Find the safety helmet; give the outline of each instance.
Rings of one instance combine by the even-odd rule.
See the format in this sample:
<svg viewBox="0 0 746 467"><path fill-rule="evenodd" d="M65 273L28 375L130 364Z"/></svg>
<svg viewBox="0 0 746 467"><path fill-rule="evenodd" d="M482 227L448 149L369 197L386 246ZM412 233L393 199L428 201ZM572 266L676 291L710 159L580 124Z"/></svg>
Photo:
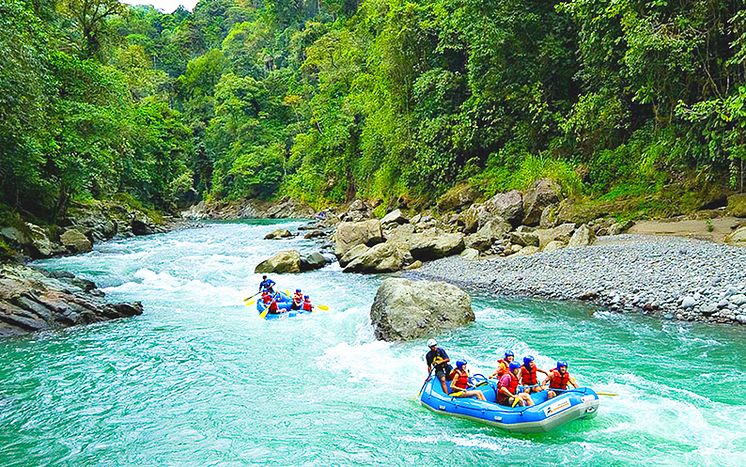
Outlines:
<svg viewBox="0 0 746 467"><path fill-rule="evenodd" d="M509 368L511 372L516 369L519 369L521 366L519 362L514 361L509 363Z"/></svg>
<svg viewBox="0 0 746 467"><path fill-rule="evenodd" d="M304 299L309 299L309 295L304 295Z"/></svg>
<svg viewBox="0 0 746 467"><path fill-rule="evenodd" d="M556 362L558 363L557 364L556 368L559 372L560 367L564 366L565 367L566 367L567 369L568 365L567 361L563 360L560 360Z"/></svg>
<svg viewBox="0 0 746 467"><path fill-rule="evenodd" d="M262 278L263 279L267 279L267 275L263 275Z"/></svg>
<svg viewBox="0 0 746 467"><path fill-rule="evenodd" d="M297 293L301 293L301 289L296 289L295 292Z"/></svg>
<svg viewBox="0 0 746 467"><path fill-rule="evenodd" d="M506 350L504 356L505 358L510 357L514 357L514 355L513 351L509 350Z"/></svg>
<svg viewBox="0 0 746 467"><path fill-rule="evenodd" d="M428 340L427 345L429 347L435 346L437 345L437 341L434 339L432 338Z"/></svg>
<svg viewBox="0 0 746 467"><path fill-rule="evenodd" d="M528 368L530 367L530 363L534 361L534 357L532 356L527 356L523 358L524 365Z"/></svg>
<svg viewBox="0 0 746 467"><path fill-rule="evenodd" d="M467 363L467 361L465 360L458 360L456 363L456 365L458 369L462 369Z"/></svg>

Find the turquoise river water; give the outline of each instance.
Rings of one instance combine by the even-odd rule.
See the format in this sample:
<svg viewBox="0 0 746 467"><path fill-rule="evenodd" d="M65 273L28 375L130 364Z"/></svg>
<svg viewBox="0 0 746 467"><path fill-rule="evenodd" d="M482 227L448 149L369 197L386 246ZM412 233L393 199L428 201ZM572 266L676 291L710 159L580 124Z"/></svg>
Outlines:
<svg viewBox="0 0 746 467"><path fill-rule="evenodd" d="M436 336L452 357L466 357L474 372L490 372L503 348L512 348L518 355L533 354L544 369L559 357L570 360L570 369L581 384L620 395L603 398L597 418L577 421L546 435L514 435L477 423L433 414L418 404L416 395L427 373L423 360L425 341L391 344L374 340L368 314L380 277L342 274L336 265L311 273L274 277L283 288L300 287L332 311L296 319L266 322L241 300L256 289L259 277L252 272L259 259L289 247L310 251L315 245L299 238L285 241L260 240L278 223L245 221L105 243L89 254L43 261L44 267L71 271L98 282L111 300L141 300L146 312L139 317L0 341L0 465L163 465L263 464L286 465L419 465L436 463L534 465L571 463L585 465L663 464L668 465L746 465L746 342L744 329L697 325L607 313L576 304L475 297L476 322L469 327ZM301 222L283 222L290 228Z"/></svg>

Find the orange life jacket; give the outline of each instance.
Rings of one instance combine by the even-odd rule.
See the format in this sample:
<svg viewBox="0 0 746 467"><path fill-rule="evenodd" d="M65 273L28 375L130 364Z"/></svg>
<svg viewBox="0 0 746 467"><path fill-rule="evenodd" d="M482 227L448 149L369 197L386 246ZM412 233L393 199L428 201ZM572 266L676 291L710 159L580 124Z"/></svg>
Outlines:
<svg viewBox="0 0 746 467"><path fill-rule="evenodd" d="M455 381L455 385L461 390L466 390L468 383L469 378L468 373L457 368L451 373L452 377Z"/></svg>
<svg viewBox="0 0 746 467"><path fill-rule="evenodd" d="M534 385L538 384L537 375L537 371L536 366L532 361L530 369L526 368L525 365L521 367L521 375L522 381L524 385Z"/></svg>
<svg viewBox="0 0 746 467"><path fill-rule="evenodd" d="M567 371L562 375L557 369L553 369L550 373L550 388L555 389L567 389L567 385L570 379L570 375Z"/></svg>
<svg viewBox="0 0 746 467"><path fill-rule="evenodd" d="M503 405L507 404L510 397L504 394L499 390L503 387L507 388L511 394L516 394L517 389L519 380L512 372L505 373L510 376L510 381L508 385L503 385L503 378L502 376L498 382L498 390L497 397L498 403L503 404Z"/></svg>
<svg viewBox="0 0 746 467"><path fill-rule="evenodd" d="M496 362L498 363L497 374L498 378L505 374L510 372L509 369L509 362L508 362L504 359L500 359Z"/></svg>

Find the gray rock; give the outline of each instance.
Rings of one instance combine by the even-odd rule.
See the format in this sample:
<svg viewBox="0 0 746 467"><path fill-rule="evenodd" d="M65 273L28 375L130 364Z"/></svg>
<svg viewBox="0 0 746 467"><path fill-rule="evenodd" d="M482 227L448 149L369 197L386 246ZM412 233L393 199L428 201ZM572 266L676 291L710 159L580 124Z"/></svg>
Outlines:
<svg viewBox="0 0 746 467"><path fill-rule="evenodd" d="M265 235L264 239L266 240L277 239L288 238L293 236L293 235L289 230L285 229L277 229Z"/></svg>
<svg viewBox="0 0 746 467"><path fill-rule="evenodd" d="M480 255L480 251L476 249L472 248L467 248L459 255L463 258L469 260L475 260L479 259Z"/></svg>
<svg viewBox="0 0 746 467"><path fill-rule="evenodd" d="M345 253L342 257L338 259L340 266L344 268L350 263L367 252L371 248L367 246L362 244L354 247Z"/></svg>
<svg viewBox="0 0 746 467"><path fill-rule="evenodd" d="M694 297L690 296L686 296L682 298L681 302L680 307L686 309L693 308L696 304L697 306L697 301Z"/></svg>
<svg viewBox="0 0 746 467"><path fill-rule="evenodd" d="M491 243L504 237L511 229L511 224L505 221L502 217L496 216L484 223L484 225L477 231L477 235L482 237L488 239Z"/></svg>
<svg viewBox="0 0 746 467"><path fill-rule="evenodd" d="M488 237L483 236L477 233L464 237L464 241L466 249L471 249L476 250L479 252L483 252L487 251L492 247L493 243L493 239Z"/></svg>
<svg viewBox="0 0 746 467"><path fill-rule="evenodd" d="M742 226L727 236L724 240L728 243L740 246L746 246L746 226Z"/></svg>
<svg viewBox="0 0 746 467"><path fill-rule="evenodd" d="M514 190L506 193L499 193L488 200L482 205L482 213L486 218L486 220L490 220L494 217L498 217L514 226L520 225L523 214L523 197L519 191Z"/></svg>
<svg viewBox="0 0 746 467"><path fill-rule="evenodd" d="M370 248L362 254L354 259L344 267L343 272L372 273L381 273L398 271L402 269L407 263L411 262L412 258L406 245L395 242L384 242L376 245Z"/></svg>
<svg viewBox="0 0 746 467"><path fill-rule="evenodd" d="M543 209L541 215L539 225L542 229L549 229L555 227L559 223L558 216L559 208L557 204L553 204L548 206Z"/></svg>
<svg viewBox="0 0 746 467"><path fill-rule="evenodd" d="M510 234L510 239L511 243L523 246L533 246L538 247L540 244L539 236L533 232L523 232L515 231Z"/></svg>
<svg viewBox="0 0 746 467"><path fill-rule="evenodd" d="M84 253L92 250L92 242L82 233L78 230L73 228L65 230L60 237L60 241L65 248L72 253Z"/></svg>
<svg viewBox="0 0 746 467"><path fill-rule="evenodd" d="M27 226L30 232L31 241L31 245L35 258L40 258L47 257L64 252L65 250L58 244L51 241L48 236L46 231L41 227L31 223L26 223Z"/></svg>
<svg viewBox="0 0 746 467"><path fill-rule="evenodd" d="M359 222L341 222L337 227L333 237L335 244L335 254L339 257L343 257L349 250L358 245L372 246L385 241L382 233L380 221L375 219L365 221Z"/></svg>
<svg viewBox="0 0 746 467"><path fill-rule="evenodd" d="M742 294L738 294L730 296L729 301L734 304L739 306L742 305L746 304L746 295Z"/></svg>
<svg viewBox="0 0 746 467"><path fill-rule="evenodd" d="M322 238L327 236L327 233L321 230L313 230L304 234L303 238L306 239Z"/></svg>
<svg viewBox="0 0 746 467"><path fill-rule="evenodd" d="M18 228L11 226L0 229L0 236L13 243L21 246L25 246L31 244L31 239L29 235L25 232Z"/></svg>
<svg viewBox="0 0 746 467"><path fill-rule="evenodd" d="M565 243L561 242L562 241L553 240L546 244L542 251L547 252L557 251L558 250L565 247Z"/></svg>
<svg viewBox="0 0 746 467"><path fill-rule="evenodd" d="M326 258L321 252L315 252L301 258L301 270L306 271L318 269L323 268L328 263Z"/></svg>
<svg viewBox="0 0 746 467"><path fill-rule="evenodd" d="M549 179L540 179L523 195L523 214L524 212L523 224L531 226L539 224L543 210L548 206L559 201L561 190L560 186L554 181Z"/></svg>
<svg viewBox="0 0 746 467"><path fill-rule="evenodd" d="M259 263L255 268L255 273L294 273L301 272L301 254L296 250L285 250L278 253L272 257Z"/></svg>
<svg viewBox="0 0 746 467"><path fill-rule="evenodd" d="M416 281L399 278L391 278L384 281L377 291L370 313L371 322L374 327L376 338L388 341L401 341L431 336L446 330L464 326L474 321L475 316L471 306L471 299L468 294L453 285L442 282Z"/></svg>
<svg viewBox="0 0 746 467"><path fill-rule="evenodd" d="M412 236L408 244L413 258L425 261L432 260L460 253L465 248L464 241L464 235L457 233L444 233L434 229Z"/></svg>
<svg viewBox="0 0 746 467"><path fill-rule="evenodd" d="M396 209L390 212L384 216L381 220L381 224L384 225L393 223L400 224L405 224L410 221L405 217L403 215L400 209Z"/></svg>
<svg viewBox="0 0 746 467"><path fill-rule="evenodd" d="M583 224L574 232L568 243L568 247L572 247L589 246L594 242L596 237L593 231L587 224Z"/></svg>
<svg viewBox="0 0 746 467"><path fill-rule="evenodd" d="M540 249L536 246L525 246L516 252L516 256L525 256L532 255L540 251Z"/></svg>

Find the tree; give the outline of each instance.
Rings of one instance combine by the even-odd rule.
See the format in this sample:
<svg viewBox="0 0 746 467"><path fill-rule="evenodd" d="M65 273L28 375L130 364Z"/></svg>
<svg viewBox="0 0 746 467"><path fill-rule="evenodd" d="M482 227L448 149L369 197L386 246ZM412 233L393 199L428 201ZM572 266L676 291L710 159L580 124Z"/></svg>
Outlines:
<svg viewBox="0 0 746 467"><path fill-rule="evenodd" d="M81 56L84 58L89 58L98 57L101 51L102 44L107 19L115 15L123 13L125 7L117 0L62 0L59 5L60 10L72 21L73 25L78 31L82 39Z"/></svg>

